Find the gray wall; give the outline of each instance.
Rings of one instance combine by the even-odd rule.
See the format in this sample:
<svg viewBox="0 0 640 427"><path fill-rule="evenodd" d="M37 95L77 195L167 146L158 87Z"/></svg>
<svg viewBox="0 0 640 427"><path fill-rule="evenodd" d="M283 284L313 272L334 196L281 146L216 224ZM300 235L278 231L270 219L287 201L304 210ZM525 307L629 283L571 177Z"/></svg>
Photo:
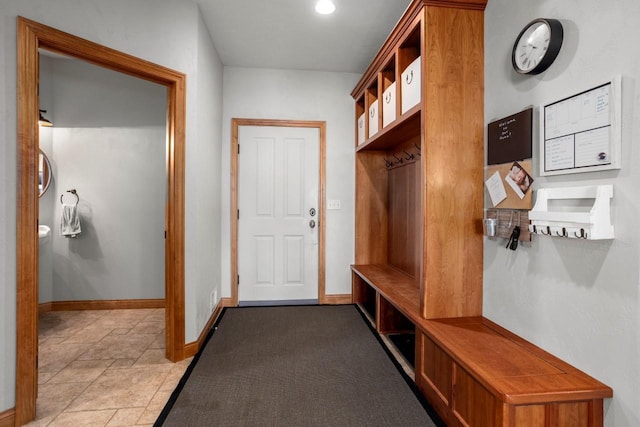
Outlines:
<svg viewBox="0 0 640 427"><path fill-rule="evenodd" d="M222 145L220 138L222 130L222 86L223 68L217 57L210 54L216 50L201 17L198 26L198 56L197 68L198 90L195 96L198 134L202 136L188 149L187 167L194 170L187 177L186 205L200 214L190 216L192 223L187 225L186 234L187 251L193 256L192 263L185 269L185 282L193 286L186 285L186 308L185 319L187 331L187 342L194 341L210 317L213 307L210 302L215 295L213 305L217 304L222 295L220 279L221 275L220 259L221 255L221 213L220 190L222 175L221 163L226 163L228 158L221 155Z"/></svg>
<svg viewBox="0 0 640 427"><path fill-rule="evenodd" d="M535 177L534 188L613 183L612 216L616 237L613 241L585 241L535 236L532 245L513 252L504 248L504 241L486 241L484 260L484 312L486 316L599 379L614 388L614 398L605 403L605 425L610 426L640 426L640 318L639 277L640 229L637 225L640 196L640 152L634 143L640 140L640 118L637 112L639 98L640 58L637 42L640 38L640 3L636 0L621 0L606 2L596 0L543 2L520 0L489 0L485 15L485 123L515 113L530 105L539 106L585 90L618 74L623 74L622 169L618 171L596 172L544 178L538 177L538 129L534 128ZM565 41L557 60L546 72L538 76L522 77L511 70L510 55L514 39L525 24L537 17L556 18L562 20L565 31Z"/></svg>
<svg viewBox="0 0 640 427"><path fill-rule="evenodd" d="M53 166L55 185L40 204L40 222L52 228L53 276L51 301L118 299L143 299L164 298L164 212L166 197L166 87L76 60L50 58L41 54L41 77L46 73L51 89L47 97L41 95L41 102L55 126L50 130L53 136L51 147L47 152ZM83 232L76 238L60 237L59 227L62 210L60 194L68 204L76 199L65 190L76 188L81 201L77 204Z"/></svg>
<svg viewBox="0 0 640 427"><path fill-rule="evenodd" d="M201 204L192 191L198 186L197 195L216 194L220 185L220 175L209 170L202 176L203 167L191 167L200 161L202 146L208 147L205 154L213 168L220 162L219 151L221 128L220 115L222 100L218 97L222 89L222 66L203 25L198 8L193 2L186 0L163 0L161 7L154 0L114 0L107 2L96 0L67 0L60 2L37 0L12 0L2 3L0 11L0 139L0 240L0 412L13 407L15 402L16 282L16 137L16 15L22 16L147 60L182 72L187 75L187 122L186 137L185 268L188 273L204 267L210 276L188 274L185 286L185 330L187 343L196 340L208 317L209 307L199 307L196 301L209 300L209 295L219 284L220 268L219 241L195 241L193 237L198 226L202 225L206 236L215 236L220 227L220 198ZM198 101L201 93L212 98Z"/></svg>
<svg viewBox="0 0 640 427"><path fill-rule="evenodd" d="M354 241L354 137L354 103L349 94L361 76L356 74L224 67L224 98L223 159L230 159L230 122L232 118L253 118L326 121L327 129L326 154L326 198L341 200L341 210L326 210L326 294L349 294L351 290L351 278L349 266L353 261ZM230 172L230 162L222 162L222 216L223 220L222 247L222 289L225 296L230 296L230 238L229 234Z"/></svg>

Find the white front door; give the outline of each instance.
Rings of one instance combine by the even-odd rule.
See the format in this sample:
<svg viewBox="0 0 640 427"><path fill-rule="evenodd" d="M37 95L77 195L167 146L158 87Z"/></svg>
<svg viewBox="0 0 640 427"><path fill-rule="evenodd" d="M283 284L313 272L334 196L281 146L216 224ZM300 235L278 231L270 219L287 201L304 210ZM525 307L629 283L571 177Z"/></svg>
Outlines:
<svg viewBox="0 0 640 427"><path fill-rule="evenodd" d="M318 128L258 126L240 126L238 132L239 149L238 162L238 245L239 301L241 305L282 303L287 304L318 302L318 227L324 224L318 224L319 160L320 137Z"/></svg>

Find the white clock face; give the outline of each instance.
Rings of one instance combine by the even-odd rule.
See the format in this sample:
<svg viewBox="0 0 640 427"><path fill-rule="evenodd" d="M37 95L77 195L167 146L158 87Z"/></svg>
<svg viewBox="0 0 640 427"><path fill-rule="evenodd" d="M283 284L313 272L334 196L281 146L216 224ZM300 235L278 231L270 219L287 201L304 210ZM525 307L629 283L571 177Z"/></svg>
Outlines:
<svg viewBox="0 0 640 427"><path fill-rule="evenodd" d="M549 46L551 35L550 27L544 22L536 22L527 29L522 35L518 42L515 53L515 65L525 73L533 69L538 65L545 55Z"/></svg>

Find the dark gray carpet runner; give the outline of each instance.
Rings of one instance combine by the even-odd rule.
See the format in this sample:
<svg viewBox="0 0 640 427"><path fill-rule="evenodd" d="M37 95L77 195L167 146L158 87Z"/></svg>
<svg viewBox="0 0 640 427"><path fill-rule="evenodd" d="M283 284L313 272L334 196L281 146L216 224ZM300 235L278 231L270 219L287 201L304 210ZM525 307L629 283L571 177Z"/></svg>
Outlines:
<svg viewBox="0 0 640 427"><path fill-rule="evenodd" d="M226 309L217 327L202 352L197 356L157 422L158 426L435 426L425 407L384 349L355 306L341 306L262 307Z"/></svg>

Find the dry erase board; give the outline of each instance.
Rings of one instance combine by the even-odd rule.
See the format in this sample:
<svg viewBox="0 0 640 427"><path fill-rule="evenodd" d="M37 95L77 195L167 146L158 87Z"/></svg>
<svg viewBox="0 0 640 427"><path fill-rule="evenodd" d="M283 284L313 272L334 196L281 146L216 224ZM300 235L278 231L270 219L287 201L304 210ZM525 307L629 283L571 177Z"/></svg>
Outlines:
<svg viewBox="0 0 640 427"><path fill-rule="evenodd" d="M540 107L540 175L553 175L596 171L620 168L621 124L621 77L617 78L574 95Z"/></svg>

